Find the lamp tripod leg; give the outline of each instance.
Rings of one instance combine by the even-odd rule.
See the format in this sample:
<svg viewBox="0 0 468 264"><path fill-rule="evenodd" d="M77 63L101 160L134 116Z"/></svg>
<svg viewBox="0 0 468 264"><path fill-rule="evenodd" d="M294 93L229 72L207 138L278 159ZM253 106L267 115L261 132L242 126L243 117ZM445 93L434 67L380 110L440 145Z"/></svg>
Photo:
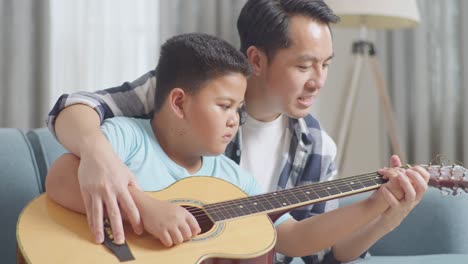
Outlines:
<svg viewBox="0 0 468 264"><path fill-rule="evenodd" d="M339 170L341 170L344 162L344 156L346 153L350 131L350 126L356 103L356 99L358 91L361 74L364 60L366 55L360 54L355 54L353 60L354 58L353 66L351 69L349 84L350 84L341 113L342 113L340 121L338 124L337 151L337 156L336 161Z"/></svg>
<svg viewBox="0 0 468 264"><path fill-rule="evenodd" d="M375 78L377 90L379 96L382 103L382 107L384 111L384 116L386 120L388 131L393 152L399 156L402 161L406 161L406 157L405 157L399 142L397 132L397 126L393 108L391 104L390 99L386 85L382 75L378 59L374 55L369 58L373 70L373 74Z"/></svg>

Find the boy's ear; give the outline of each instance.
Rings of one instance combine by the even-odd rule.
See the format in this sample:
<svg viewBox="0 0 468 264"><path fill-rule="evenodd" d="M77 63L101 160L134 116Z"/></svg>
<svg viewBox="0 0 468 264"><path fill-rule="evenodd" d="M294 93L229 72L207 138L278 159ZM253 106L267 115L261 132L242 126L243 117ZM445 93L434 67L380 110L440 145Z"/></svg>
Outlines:
<svg viewBox="0 0 468 264"><path fill-rule="evenodd" d="M175 88L170 91L170 93L168 97L169 103L171 108L175 114L177 116L180 118L184 118L185 116L185 105L187 101L187 95L183 89L179 88Z"/></svg>
<svg viewBox="0 0 468 264"><path fill-rule="evenodd" d="M266 54L260 49L254 46L250 46L247 50L246 55L247 53L247 58L252 68L253 74L257 76L261 74L261 73L266 67L268 63L268 60Z"/></svg>

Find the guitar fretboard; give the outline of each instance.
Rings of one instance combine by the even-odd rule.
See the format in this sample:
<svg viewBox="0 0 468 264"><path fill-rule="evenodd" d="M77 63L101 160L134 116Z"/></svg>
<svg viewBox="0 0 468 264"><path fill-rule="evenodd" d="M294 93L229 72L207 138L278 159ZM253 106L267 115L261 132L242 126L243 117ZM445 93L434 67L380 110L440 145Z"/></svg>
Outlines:
<svg viewBox="0 0 468 264"><path fill-rule="evenodd" d="M361 192L377 189L386 181L378 173L371 173L330 181L310 184L289 189L233 200L205 205L203 207L212 220L216 222L259 213L268 213L279 212L314 203L342 197Z"/></svg>

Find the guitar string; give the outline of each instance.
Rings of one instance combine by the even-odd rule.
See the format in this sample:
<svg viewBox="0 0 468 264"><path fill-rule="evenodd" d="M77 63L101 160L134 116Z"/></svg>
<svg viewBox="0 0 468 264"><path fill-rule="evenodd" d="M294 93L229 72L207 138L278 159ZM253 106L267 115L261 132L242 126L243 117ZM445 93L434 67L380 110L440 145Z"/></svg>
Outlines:
<svg viewBox="0 0 468 264"><path fill-rule="evenodd" d="M300 203L310 201L317 198L323 198L315 193L318 197L310 198L302 192L305 191L324 191L329 194L325 196L330 196L329 190L330 185L335 189L345 186L353 190L350 186L350 184L357 184L352 180L357 181L365 187L370 187L381 184L374 181L375 185L367 186L361 183L372 181L376 179L383 179L382 175L378 174L377 172L373 172L332 181L317 183L321 185L313 186L311 184L287 190L287 192L274 192L257 196L245 197L229 201L221 202L205 205L204 208L208 210L208 208L216 214L221 213L225 219L228 219L250 214L263 212L269 210L262 205L261 202L267 201L273 208L269 209L277 209L278 207L272 205L267 198L272 198L271 194L276 193L281 195L291 204L279 204L279 208L293 204L294 206L295 202L291 203L288 199L294 198L296 200ZM239 208L239 202L247 202L250 200L254 200L255 202L259 202L262 207L261 209L251 208L255 211L248 210L246 214L236 215L236 210L244 208ZM188 209L188 211L197 216L205 214L205 210L200 208ZM296 197L299 194L308 199L302 201ZM379 176L378 178L370 177L368 176ZM339 190L339 194L344 192ZM233 211L234 216L230 215ZM227 213L228 217L224 217ZM367 181L362 181L363 178Z"/></svg>
<svg viewBox="0 0 468 264"><path fill-rule="evenodd" d="M369 178L369 176L382 176L377 173L370 173L332 181L320 183L320 186L312 186L315 184L311 184L297 187L297 188L286 190L289 191L280 194L287 199L293 197L300 202L306 202L321 197L315 193L316 197L311 199L304 194L304 191L314 191L312 192L321 191L326 191L328 194L327 187L331 186L337 189L344 186L348 187L353 190L349 185L356 184L361 184L363 188L367 186L362 184L364 178L368 181L375 180L375 178ZM256 202L269 202L269 199L272 193L269 193L256 196L246 197L229 201L221 202L205 205L204 208L208 208L216 213L228 213L229 210L237 209L239 207L233 208L234 205L238 205L240 201L241 202L246 202L251 199L255 198ZM195 216L195 217L201 215L205 214L205 210L200 208L186 209ZM309 200L301 201L296 198L298 194L300 194ZM268 209L264 208L258 212L266 211ZM376 183L372 186L374 186L381 183ZM229 213L229 218L234 218L230 215ZM381 177L377 178L381 180ZM274 207L270 209L275 209Z"/></svg>
<svg viewBox="0 0 468 264"><path fill-rule="evenodd" d="M259 202L269 202L269 199L273 193L281 194L285 199L292 198L292 197L300 202L307 202L307 201L300 201L295 195L300 194L306 197L311 201L316 198L311 199L304 194L304 191L324 191L328 193L327 188L331 186L337 189L344 186L349 187L353 190L350 185L358 183L352 181L358 181L362 186L362 180L364 179L370 181L384 178L376 172L372 172L331 181L323 182L301 186L291 189L263 194L249 197L245 197L228 201L219 202L205 205L204 208L211 207L210 209L216 211L213 213L222 213L224 218L224 213L228 213L229 217L225 218L226 219L234 218L240 216L231 216L228 210L238 209L239 207L234 208L231 206L237 205L241 202L254 198ZM212 222L202 208L187 209L195 218L203 216L208 220L199 222L200 223ZM259 211L252 212L254 213L260 213L263 211L268 211L268 209L264 208ZM368 176L381 176L377 178L372 178ZM317 199L322 197L315 193ZM373 186L380 184L384 184L382 183L377 183ZM371 186L367 186L363 185L363 187L373 187ZM247 215L253 213L248 211ZM279 209L274 207L270 209ZM287 204L286 206L291 204Z"/></svg>
<svg viewBox="0 0 468 264"><path fill-rule="evenodd" d="M353 180L357 181L365 187L372 187L370 186L365 186L363 182L375 181L377 178L374 178L374 176L379 176L378 178L383 179L384 177L376 172L370 173L354 176L331 181L323 182L300 186L292 189L288 189L255 196L245 197L228 201L221 202L210 204L204 207L210 207L210 209L232 209L232 205L237 205L241 202L256 199L262 199L268 201L266 198L272 198L274 193L281 195L287 199L293 198L300 202L305 202L307 200L303 201L297 199L297 195L302 195L307 197L309 202L311 199L302 192L307 191L311 191L315 192L320 191L324 191L328 193L328 189L329 191L331 186L335 189L342 188L343 186L350 187L351 184L357 184L352 182ZM435 176L431 174L431 177L439 177L440 174ZM320 196L315 193L318 197L315 198L320 198ZM363 181L364 178L367 181Z"/></svg>

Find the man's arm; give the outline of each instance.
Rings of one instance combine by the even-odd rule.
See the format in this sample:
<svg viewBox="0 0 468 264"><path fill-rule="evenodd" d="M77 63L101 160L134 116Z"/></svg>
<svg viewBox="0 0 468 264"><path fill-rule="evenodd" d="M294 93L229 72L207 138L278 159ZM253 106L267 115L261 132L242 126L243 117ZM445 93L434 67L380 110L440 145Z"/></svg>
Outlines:
<svg viewBox="0 0 468 264"><path fill-rule="evenodd" d="M198 234L201 230L194 216L184 208L168 202L154 199L135 187L129 186L129 190L141 213L144 229L158 239L166 246L176 245L188 240ZM78 157L72 154L64 154L55 161L51 167L46 178L46 187L48 197L63 206L77 212L84 214L86 213L85 205L78 180L78 170L80 161ZM89 215L87 215L88 221L90 221ZM103 223L103 217L99 221Z"/></svg>
<svg viewBox="0 0 468 264"><path fill-rule="evenodd" d="M335 210L300 221L296 221L292 219L288 220L277 227L278 239L276 246L277 251L286 255L293 256L303 256L311 254L332 246L345 238L349 237L356 231L370 223L388 209L394 201L390 201L392 194L402 191L398 197L402 198L414 194L414 189L408 177L402 177L398 170L394 169L390 169L381 172L384 176L390 178L389 182L384 185L369 198L354 204L339 208ZM358 256L350 256L353 251L344 250L342 256L339 251L337 259L341 261L353 260ZM421 174L418 169L410 176L412 180L420 181L423 178L422 185L427 182L425 174ZM420 179L413 179L413 176ZM342 219L346 219L345 224Z"/></svg>
<svg viewBox="0 0 468 264"><path fill-rule="evenodd" d="M420 167L416 167L406 171L404 176L408 179L409 191L400 199L395 198L395 194L389 193L388 189L381 190L386 193L385 197L390 206L387 210L367 225L353 233L353 234L338 242L332 248L335 259L345 262L353 260L359 256L385 235L398 226L401 222L420 201L427 189L427 181L429 178L427 171ZM391 156L391 167L401 167L402 164L397 156Z"/></svg>
<svg viewBox="0 0 468 264"><path fill-rule="evenodd" d="M105 205L112 227L114 237L117 243L122 243L124 239L121 211L119 205L128 218L136 233L142 233L142 227L138 210L128 190L128 185L137 186L136 179L132 173L116 155L112 147L101 132L99 117L94 110L84 105L73 105L63 110L58 116L55 127L57 137L67 149L81 158L77 171L78 175L79 186L83 195L84 205L90 227L97 243L101 243L104 238L102 225L103 205Z"/></svg>
<svg viewBox="0 0 468 264"><path fill-rule="evenodd" d="M111 146L99 129L103 119L117 115L124 115L138 117L147 117L152 108L155 86L154 70L131 83L126 83L121 86L94 93L79 93L68 95L63 95L57 102L49 114L48 126L51 131L68 150L81 158L78 170L78 180L83 194L85 209L90 219L89 223L97 243L101 243L104 238L102 228L102 219L104 204L112 224L113 235L117 242L124 242L124 237L121 216L121 211L127 215L136 233L140 233L142 229L138 210L126 186L137 186L134 176L116 155Z"/></svg>

